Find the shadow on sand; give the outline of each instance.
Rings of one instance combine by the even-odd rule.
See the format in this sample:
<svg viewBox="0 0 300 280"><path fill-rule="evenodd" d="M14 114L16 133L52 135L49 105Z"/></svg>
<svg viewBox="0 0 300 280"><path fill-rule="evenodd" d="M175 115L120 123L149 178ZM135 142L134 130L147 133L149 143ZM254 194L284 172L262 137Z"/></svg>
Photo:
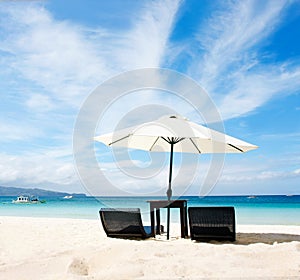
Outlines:
<svg viewBox="0 0 300 280"><path fill-rule="evenodd" d="M237 233L236 236L236 241L232 244L247 245L258 243L270 244L271 245L275 243L280 243L296 241L300 242L300 235L291 234L275 233Z"/></svg>
<svg viewBox="0 0 300 280"><path fill-rule="evenodd" d="M300 235L291 234L275 233L237 233L236 236L236 241L233 242L229 241L203 240L194 242L204 242L214 244L218 244L222 245L223 244L244 245L248 245L260 243L265 244L272 245L277 243L283 243L295 241L300 242ZM299 245L299 251L300 249L300 243Z"/></svg>

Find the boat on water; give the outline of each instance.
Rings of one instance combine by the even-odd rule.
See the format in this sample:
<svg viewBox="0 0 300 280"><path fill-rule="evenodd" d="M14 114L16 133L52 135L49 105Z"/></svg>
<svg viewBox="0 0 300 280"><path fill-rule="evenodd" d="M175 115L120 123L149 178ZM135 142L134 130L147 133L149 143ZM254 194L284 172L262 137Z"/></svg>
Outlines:
<svg viewBox="0 0 300 280"><path fill-rule="evenodd" d="M17 199L12 201L12 203L25 204L44 203L47 201L43 200L39 200L38 197L32 196L26 196L20 195L22 196L18 196Z"/></svg>
<svg viewBox="0 0 300 280"><path fill-rule="evenodd" d="M64 199L70 199L74 197L71 195L67 195L62 198Z"/></svg>

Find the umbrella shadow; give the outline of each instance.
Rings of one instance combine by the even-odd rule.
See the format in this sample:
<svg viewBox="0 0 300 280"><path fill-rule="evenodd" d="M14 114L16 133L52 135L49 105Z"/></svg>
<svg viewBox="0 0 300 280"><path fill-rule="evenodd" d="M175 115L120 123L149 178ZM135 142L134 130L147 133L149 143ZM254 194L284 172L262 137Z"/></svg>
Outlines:
<svg viewBox="0 0 300 280"><path fill-rule="evenodd" d="M281 243L285 243L295 241L300 242L300 235L293 234L275 233L237 233L236 236L236 241L232 242L233 241L218 241L214 240L206 241L196 241L197 243L200 242L206 242L212 244L220 245L224 244L243 245L245 245L258 244L258 243L270 245ZM299 249L300 251L300 247L299 245Z"/></svg>
<svg viewBox="0 0 300 280"><path fill-rule="evenodd" d="M237 233L236 236L236 240L233 244L244 245L249 245L253 244L260 243L271 245L275 243L284 243L289 242L296 241L300 242L300 235L293 234L275 233Z"/></svg>

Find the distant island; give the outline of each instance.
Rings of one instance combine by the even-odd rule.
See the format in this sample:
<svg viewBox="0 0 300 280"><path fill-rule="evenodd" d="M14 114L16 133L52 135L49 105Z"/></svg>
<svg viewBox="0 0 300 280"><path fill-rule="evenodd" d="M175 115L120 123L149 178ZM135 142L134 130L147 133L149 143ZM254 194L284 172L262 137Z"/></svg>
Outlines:
<svg viewBox="0 0 300 280"><path fill-rule="evenodd" d="M85 197L86 195L82 193L74 193L58 192L41 189L35 188L26 188L10 187L6 187L0 186L0 196L15 196L26 195L31 196L50 197L57 197L66 196L81 197Z"/></svg>

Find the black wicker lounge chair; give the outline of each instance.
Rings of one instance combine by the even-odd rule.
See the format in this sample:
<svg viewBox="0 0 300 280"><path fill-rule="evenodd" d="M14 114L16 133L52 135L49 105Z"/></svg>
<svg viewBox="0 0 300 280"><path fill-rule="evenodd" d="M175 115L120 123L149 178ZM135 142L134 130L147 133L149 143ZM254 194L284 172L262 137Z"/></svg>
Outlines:
<svg viewBox="0 0 300 280"><path fill-rule="evenodd" d="M235 241L236 237L235 228L235 212L234 207L189 207L188 212L189 217L190 233L192 240L226 240Z"/></svg>
<svg viewBox="0 0 300 280"><path fill-rule="evenodd" d="M151 237L151 227L144 227L142 223L141 214L139 208L116 208L118 209L110 208L102 208L99 212L101 221L104 229L108 237L123 238L136 238L143 239Z"/></svg>

